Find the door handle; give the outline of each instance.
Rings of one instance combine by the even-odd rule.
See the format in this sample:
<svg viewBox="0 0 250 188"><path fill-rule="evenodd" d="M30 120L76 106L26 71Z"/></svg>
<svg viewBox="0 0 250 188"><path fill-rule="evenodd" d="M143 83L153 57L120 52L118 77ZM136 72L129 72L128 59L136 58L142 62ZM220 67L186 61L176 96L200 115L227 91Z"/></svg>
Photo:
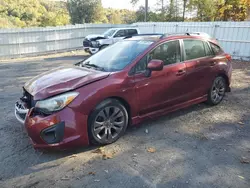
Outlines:
<svg viewBox="0 0 250 188"><path fill-rule="evenodd" d="M181 70L177 70L179 71L175 74L178 76L180 76L186 73L186 71L182 69Z"/></svg>
<svg viewBox="0 0 250 188"><path fill-rule="evenodd" d="M210 63L210 65L211 67L216 65L216 62L214 61Z"/></svg>

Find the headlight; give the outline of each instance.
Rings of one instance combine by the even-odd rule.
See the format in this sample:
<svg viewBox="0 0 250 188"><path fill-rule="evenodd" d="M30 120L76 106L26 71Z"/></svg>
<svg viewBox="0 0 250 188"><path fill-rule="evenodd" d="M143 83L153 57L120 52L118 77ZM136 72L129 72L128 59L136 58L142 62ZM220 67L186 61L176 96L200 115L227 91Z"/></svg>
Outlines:
<svg viewBox="0 0 250 188"><path fill-rule="evenodd" d="M46 114L51 114L53 112L58 111L62 109L72 102L78 95L80 93L76 92L70 92L63 94L47 99L41 101L37 101L35 108L42 112Z"/></svg>

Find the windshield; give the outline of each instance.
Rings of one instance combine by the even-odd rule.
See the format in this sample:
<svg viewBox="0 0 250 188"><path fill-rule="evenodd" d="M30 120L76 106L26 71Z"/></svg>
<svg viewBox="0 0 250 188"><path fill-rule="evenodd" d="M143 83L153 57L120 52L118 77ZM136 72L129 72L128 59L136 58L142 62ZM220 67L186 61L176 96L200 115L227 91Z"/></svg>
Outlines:
<svg viewBox="0 0 250 188"><path fill-rule="evenodd" d="M119 71L126 67L129 64L141 53L153 43L152 41L139 41L125 40L116 43L104 49L87 59L82 63L82 65L87 67L91 66L92 67L97 68L100 70L111 72L115 71Z"/></svg>
<svg viewBox="0 0 250 188"><path fill-rule="evenodd" d="M117 29L110 29L106 31L102 34L106 37L111 37L114 33L116 30Z"/></svg>

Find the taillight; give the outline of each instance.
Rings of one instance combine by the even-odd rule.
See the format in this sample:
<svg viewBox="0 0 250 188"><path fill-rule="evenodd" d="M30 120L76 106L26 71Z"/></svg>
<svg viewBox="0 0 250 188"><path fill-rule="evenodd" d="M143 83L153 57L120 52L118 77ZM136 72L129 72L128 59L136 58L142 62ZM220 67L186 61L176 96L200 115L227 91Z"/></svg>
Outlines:
<svg viewBox="0 0 250 188"><path fill-rule="evenodd" d="M230 62L231 60L232 59L230 54L225 54L225 56Z"/></svg>

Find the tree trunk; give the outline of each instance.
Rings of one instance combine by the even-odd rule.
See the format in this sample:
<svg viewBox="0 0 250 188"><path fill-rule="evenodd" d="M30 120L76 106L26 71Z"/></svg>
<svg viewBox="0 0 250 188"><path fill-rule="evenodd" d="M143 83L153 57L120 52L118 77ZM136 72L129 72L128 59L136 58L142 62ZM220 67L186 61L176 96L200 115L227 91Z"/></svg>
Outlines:
<svg viewBox="0 0 250 188"><path fill-rule="evenodd" d="M247 14L247 20L250 21L250 7L248 7Z"/></svg>
<svg viewBox="0 0 250 188"><path fill-rule="evenodd" d="M145 0L145 22L147 22L148 18L148 0Z"/></svg>
<svg viewBox="0 0 250 188"><path fill-rule="evenodd" d="M182 19L184 23L185 20L185 14L186 8L187 0L183 0L183 14Z"/></svg>

